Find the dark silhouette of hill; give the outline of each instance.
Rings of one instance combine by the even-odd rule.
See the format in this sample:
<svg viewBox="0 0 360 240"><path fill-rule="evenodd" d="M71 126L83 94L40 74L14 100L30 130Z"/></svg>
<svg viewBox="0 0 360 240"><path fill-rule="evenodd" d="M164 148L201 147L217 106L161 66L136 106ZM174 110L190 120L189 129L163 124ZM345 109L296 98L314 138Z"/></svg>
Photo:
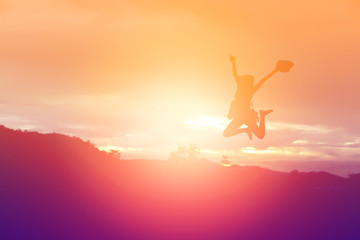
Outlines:
<svg viewBox="0 0 360 240"><path fill-rule="evenodd" d="M34 132L16 131L0 126L0 239L250 239L359 239L360 206L360 177L356 174L347 179L324 172L300 172L282 173L258 167L243 167L239 166L225 167L215 163L204 161L182 164L161 161L139 160L119 160L110 155L100 151L91 144L78 138L55 134L41 134Z"/></svg>

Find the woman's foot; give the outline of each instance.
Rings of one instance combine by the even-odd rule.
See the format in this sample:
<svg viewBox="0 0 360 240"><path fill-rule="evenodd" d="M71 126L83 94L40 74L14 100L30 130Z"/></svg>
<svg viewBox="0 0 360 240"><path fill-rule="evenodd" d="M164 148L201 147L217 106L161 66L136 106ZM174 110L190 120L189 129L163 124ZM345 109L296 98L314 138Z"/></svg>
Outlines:
<svg viewBox="0 0 360 240"><path fill-rule="evenodd" d="M271 109L269 110L261 110L259 111L260 115L260 118L265 118L265 116L274 111Z"/></svg>
<svg viewBox="0 0 360 240"><path fill-rule="evenodd" d="M248 128L246 132L249 138L249 140L252 140L252 131Z"/></svg>

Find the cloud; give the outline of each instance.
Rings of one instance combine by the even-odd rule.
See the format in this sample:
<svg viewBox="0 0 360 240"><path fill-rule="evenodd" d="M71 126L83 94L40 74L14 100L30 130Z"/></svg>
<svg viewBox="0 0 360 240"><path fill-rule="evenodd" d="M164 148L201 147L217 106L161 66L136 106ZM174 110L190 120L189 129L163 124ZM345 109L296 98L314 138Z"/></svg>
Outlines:
<svg viewBox="0 0 360 240"><path fill-rule="evenodd" d="M328 128L324 126L320 125L297 124L295 123L277 122L273 122L269 121L268 123L267 121L266 128L269 130L284 130L299 131L303 131L315 133L327 133L335 131L342 130L339 128L334 129L332 128Z"/></svg>
<svg viewBox="0 0 360 240"><path fill-rule="evenodd" d="M344 143L344 146L352 148L360 148L360 138L357 137L355 138L351 141L349 141Z"/></svg>

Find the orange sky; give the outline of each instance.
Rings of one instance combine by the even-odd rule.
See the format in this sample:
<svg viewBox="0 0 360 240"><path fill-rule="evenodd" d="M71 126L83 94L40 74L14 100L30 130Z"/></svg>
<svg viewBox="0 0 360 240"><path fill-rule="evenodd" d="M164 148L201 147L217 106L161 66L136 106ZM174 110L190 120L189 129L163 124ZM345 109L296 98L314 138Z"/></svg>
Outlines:
<svg viewBox="0 0 360 240"><path fill-rule="evenodd" d="M200 1L122 1L56 0L2 1L0 3L0 38L1 124L11 127L46 132L58 132L75 135L92 141L98 146L114 146L122 149L124 158L142 157L166 159L169 153L181 145L196 143L203 151L203 156L217 160L225 153L235 161L262 161L266 159L325 160L354 160L360 153L359 100L360 74L357 70L360 60L360 4L357 0L335 1ZM278 59L290 59L296 64L288 74L278 73L266 83L253 99L256 109L275 108L267 121L269 129L264 140L248 141L246 136L236 136L227 140L221 135L222 129L227 123L226 116L236 86L231 74L230 54L236 55L239 72L254 75L256 81L271 71Z"/></svg>

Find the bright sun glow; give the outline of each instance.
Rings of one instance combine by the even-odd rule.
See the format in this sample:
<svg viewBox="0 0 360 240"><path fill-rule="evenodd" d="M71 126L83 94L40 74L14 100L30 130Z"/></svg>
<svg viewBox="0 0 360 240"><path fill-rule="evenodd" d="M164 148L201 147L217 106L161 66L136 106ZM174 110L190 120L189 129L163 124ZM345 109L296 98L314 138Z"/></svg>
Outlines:
<svg viewBox="0 0 360 240"><path fill-rule="evenodd" d="M202 116L198 118L193 120L188 120L184 122L185 124L186 125L190 127L202 127L217 128L222 130L225 129L226 125L228 121L222 118L210 116Z"/></svg>

